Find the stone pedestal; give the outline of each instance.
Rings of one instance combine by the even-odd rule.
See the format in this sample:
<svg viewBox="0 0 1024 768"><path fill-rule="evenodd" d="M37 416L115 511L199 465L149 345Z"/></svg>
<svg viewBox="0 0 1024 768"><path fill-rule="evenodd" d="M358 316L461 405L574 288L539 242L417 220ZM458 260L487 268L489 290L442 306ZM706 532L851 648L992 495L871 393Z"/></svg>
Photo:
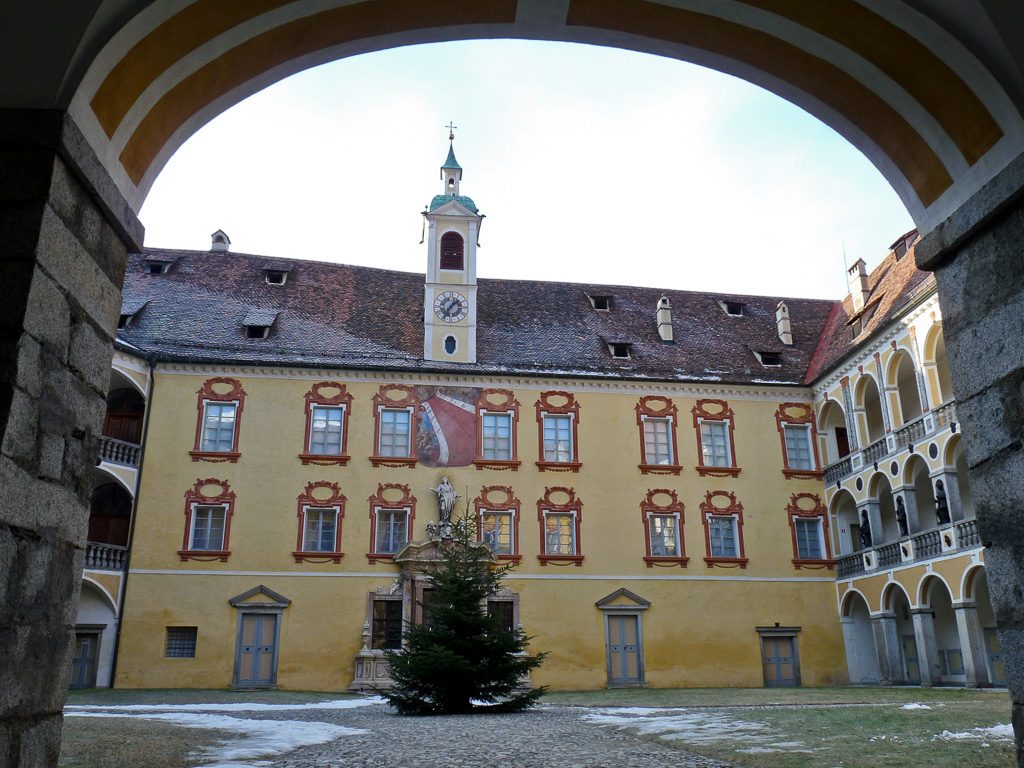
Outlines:
<svg viewBox="0 0 1024 768"><path fill-rule="evenodd" d="M872 617L871 622L879 663L882 685L892 685L906 682L902 659L898 629L895 615Z"/></svg>
<svg viewBox="0 0 1024 768"><path fill-rule="evenodd" d="M934 628L934 618L930 609L916 609L911 612L916 644L918 652L918 661L922 686L933 686L941 683L941 664L939 660L937 645Z"/></svg>
<svg viewBox="0 0 1024 768"><path fill-rule="evenodd" d="M123 235L127 226L141 242L141 228L130 213L118 228L109 224L118 196L73 124L59 112L0 111L0 283L3 287L0 324L0 510L0 765L16 768L56 766L60 743L61 710L66 696L89 510L90 468L95 464L112 358L111 342L120 309L120 289L128 246Z"/></svg>
<svg viewBox="0 0 1024 768"><path fill-rule="evenodd" d="M972 605L954 606L954 612L965 670L966 682L967 687L986 687L991 684L986 661L986 652L983 633L978 617L977 608Z"/></svg>

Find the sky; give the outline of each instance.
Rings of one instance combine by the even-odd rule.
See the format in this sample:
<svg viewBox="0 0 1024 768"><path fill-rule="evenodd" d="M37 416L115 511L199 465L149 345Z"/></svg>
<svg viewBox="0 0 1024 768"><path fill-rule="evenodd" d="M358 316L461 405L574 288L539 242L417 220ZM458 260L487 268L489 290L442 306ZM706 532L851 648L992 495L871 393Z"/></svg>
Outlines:
<svg viewBox="0 0 1024 768"><path fill-rule="evenodd" d="M147 246L206 250L214 230L223 229L232 240L231 251L425 272L421 210L442 189L438 171L448 152L448 122L455 122L455 153L464 170L461 193L472 197L484 215L477 260L479 277L534 279L799 297L838 298L847 292L844 264L863 258L871 268L885 256L888 246L914 225L896 194L868 160L829 127L781 98L739 79L668 58L594 46L529 41L470 41L407 47L352 57L299 73L244 100L200 129L167 163L141 211Z"/></svg>

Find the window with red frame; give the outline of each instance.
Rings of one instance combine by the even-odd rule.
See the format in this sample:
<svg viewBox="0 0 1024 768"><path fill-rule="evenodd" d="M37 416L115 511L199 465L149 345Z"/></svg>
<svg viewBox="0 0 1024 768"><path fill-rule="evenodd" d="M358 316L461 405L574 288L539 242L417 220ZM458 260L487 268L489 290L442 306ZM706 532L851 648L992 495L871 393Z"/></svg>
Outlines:
<svg viewBox="0 0 1024 768"><path fill-rule="evenodd" d="M506 469L517 471L520 464L517 452L517 431L519 403L510 389L483 389L477 402L477 432L476 441L477 455L473 462L477 468Z"/></svg>
<svg viewBox="0 0 1024 768"><path fill-rule="evenodd" d="M377 491L370 499L370 550L366 556L371 563L380 560L391 560L405 545L412 537L412 531L415 514L416 499L411 493L410 486L403 484L387 483L378 485Z"/></svg>
<svg viewBox="0 0 1024 768"><path fill-rule="evenodd" d="M705 562L708 567L736 567L745 568L748 561L745 552L743 536L743 505L736 500L735 494L724 491L708 491L700 507L706 542L706 553Z"/></svg>
<svg viewBox="0 0 1024 768"><path fill-rule="evenodd" d="M226 563L230 554L229 540L235 499L235 493L231 491L227 481L211 478L197 481L185 495L185 523L182 546L178 553L182 562L190 560L203 561L219 560Z"/></svg>
<svg viewBox="0 0 1024 768"><path fill-rule="evenodd" d="M682 468L678 461L676 425L679 411L670 398L659 396L643 396L635 406L636 418L640 436L641 460L639 467L642 474L668 474L679 475Z"/></svg>
<svg viewBox="0 0 1024 768"><path fill-rule="evenodd" d="M702 399L692 408L693 424L696 432L698 451L698 463L696 468L700 476L735 477L740 473L740 468L736 465L734 431L734 414L727 401L714 399Z"/></svg>
<svg viewBox="0 0 1024 768"><path fill-rule="evenodd" d="M447 232L442 236L440 244L441 253L440 256L440 269L445 270L463 270L464 266L464 240L457 232Z"/></svg>
<svg viewBox="0 0 1024 768"><path fill-rule="evenodd" d="M683 531L683 518L684 506L678 499L677 491L666 489L648 490L645 500L640 505L645 532L646 554L644 559L648 567L655 565L673 565L686 566L688 559L685 554Z"/></svg>
<svg viewBox="0 0 1024 768"><path fill-rule="evenodd" d="M817 494L800 493L791 495L790 503L786 508L791 529L793 544L793 563L795 568L830 569L836 564L832 557L829 538L827 509Z"/></svg>
<svg viewBox="0 0 1024 768"><path fill-rule="evenodd" d="M538 520L540 528L540 553L538 557L542 565L553 564L571 564L581 566L583 559L580 536L581 530L582 502L577 498L573 489L562 487L545 488L544 497L538 501Z"/></svg>
<svg viewBox="0 0 1024 768"><path fill-rule="evenodd" d="M561 391L541 392L540 399L535 403L539 440L539 460L535 463L541 471L565 471L578 472L581 465L578 456L578 436L579 406L572 393Z"/></svg>
<svg viewBox="0 0 1024 768"><path fill-rule="evenodd" d="M328 465L345 465L349 460L347 448L348 423L351 416L351 396L347 391L345 385L337 382L324 381L313 385L309 392L304 396L306 417L304 448L299 457L303 464Z"/></svg>
<svg viewBox="0 0 1024 768"><path fill-rule="evenodd" d="M240 421L246 393L237 379L226 377L218 377L206 380L197 392L197 423L194 447L190 454L193 461L227 462L236 463L240 455L238 447Z"/></svg>
<svg viewBox="0 0 1024 768"><path fill-rule="evenodd" d="M374 441L374 453L370 458L372 466L387 466L391 467L414 466L417 461L415 449L416 441L417 415L419 408L419 399L413 386L396 385L382 385L373 400L375 426Z"/></svg>
<svg viewBox="0 0 1024 768"><path fill-rule="evenodd" d="M346 499L337 483L326 481L310 482L298 497L297 504L298 530L296 551L292 553L296 562L330 562L339 563L343 555L341 547L342 523Z"/></svg>
<svg viewBox="0 0 1024 768"><path fill-rule="evenodd" d="M817 436L813 408L812 404L802 403L781 403L775 415L776 422L780 437L783 459L783 475L791 479L819 479L824 475L820 468L817 446Z"/></svg>
<svg viewBox="0 0 1024 768"><path fill-rule="evenodd" d="M518 526L520 510L520 503L509 486L486 486L481 489L480 495L473 501L476 515L478 539L487 544L496 557L502 560L520 561L518 542Z"/></svg>

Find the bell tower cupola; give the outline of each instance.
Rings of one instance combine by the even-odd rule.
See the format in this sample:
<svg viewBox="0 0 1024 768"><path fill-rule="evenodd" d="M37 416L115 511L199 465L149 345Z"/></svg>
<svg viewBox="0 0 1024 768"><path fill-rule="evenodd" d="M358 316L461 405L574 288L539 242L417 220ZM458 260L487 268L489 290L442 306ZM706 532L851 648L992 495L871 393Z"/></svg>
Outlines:
<svg viewBox="0 0 1024 768"><path fill-rule="evenodd" d="M449 124L449 152L441 168L442 191L434 197L424 212L425 226L424 240L427 246L427 261L424 308L424 359L445 362L476 363L477 292L476 259L480 228L484 218L471 198L461 194L462 168L456 159L454 151L454 125Z"/></svg>

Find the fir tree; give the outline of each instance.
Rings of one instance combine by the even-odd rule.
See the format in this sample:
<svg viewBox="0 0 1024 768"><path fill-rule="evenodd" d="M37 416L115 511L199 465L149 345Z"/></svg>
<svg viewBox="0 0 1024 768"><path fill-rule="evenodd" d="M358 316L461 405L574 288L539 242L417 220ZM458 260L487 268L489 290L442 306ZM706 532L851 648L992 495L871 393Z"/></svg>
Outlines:
<svg viewBox="0 0 1024 768"><path fill-rule="evenodd" d="M511 566L494 567L492 552L487 545L477 541L472 523L462 520L451 526L452 539L438 541L438 551L442 558L434 572L430 574L430 599L420 603L424 619L421 625L407 625L405 631L405 649L387 653L394 687L380 692L401 714L418 715L521 711L534 705L545 691L545 687L522 690L521 682L527 673L541 664L545 654L528 655L525 650L529 639L519 627L509 630L484 608L486 599L499 591L502 579Z"/></svg>

